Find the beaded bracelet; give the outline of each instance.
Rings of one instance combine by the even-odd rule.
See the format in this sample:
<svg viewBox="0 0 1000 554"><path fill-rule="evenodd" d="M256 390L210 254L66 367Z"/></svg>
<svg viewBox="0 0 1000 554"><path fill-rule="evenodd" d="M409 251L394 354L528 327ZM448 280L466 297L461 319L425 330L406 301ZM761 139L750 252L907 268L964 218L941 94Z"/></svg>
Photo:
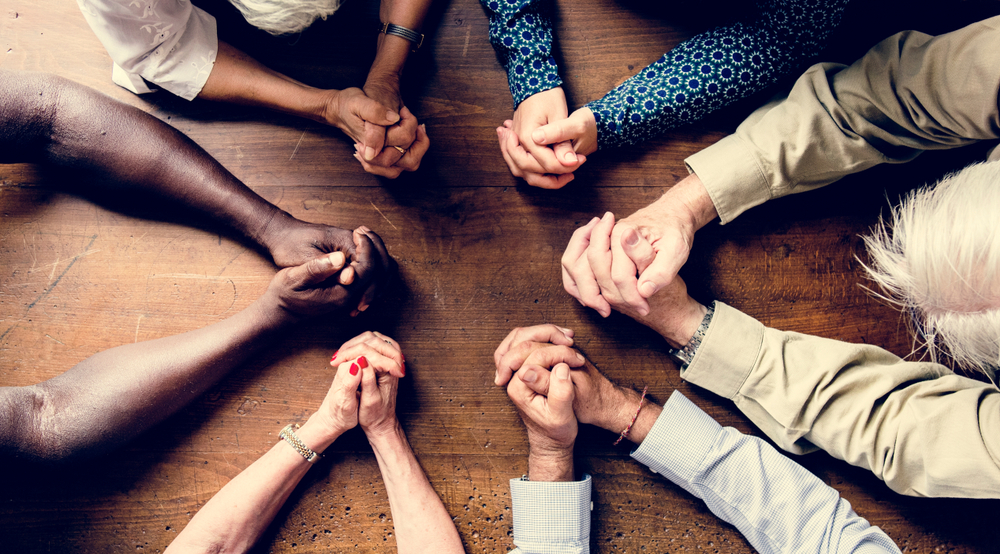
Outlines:
<svg viewBox="0 0 1000 554"><path fill-rule="evenodd" d="M612 445L618 445L621 441L627 437L631 429L636 421L641 410L643 405L644 399L646 395L648 390L648 386L643 389L637 410L631 421L625 429L621 433L619 437Z"/></svg>

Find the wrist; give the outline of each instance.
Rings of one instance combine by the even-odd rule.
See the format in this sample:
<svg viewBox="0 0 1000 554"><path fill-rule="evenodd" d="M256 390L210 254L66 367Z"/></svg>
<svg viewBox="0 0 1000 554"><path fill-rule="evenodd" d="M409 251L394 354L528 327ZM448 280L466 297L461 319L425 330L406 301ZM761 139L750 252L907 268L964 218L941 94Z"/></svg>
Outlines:
<svg viewBox="0 0 1000 554"><path fill-rule="evenodd" d="M321 416L317 413L312 415L295 433L304 444L317 453L322 453L340 437L348 429L336 425Z"/></svg>
<svg viewBox="0 0 1000 554"><path fill-rule="evenodd" d="M362 428L371 446L376 450L397 445L405 441L405 434L397 418L391 421L378 425L366 426L362 424Z"/></svg>
<svg viewBox="0 0 1000 554"><path fill-rule="evenodd" d="M267 217L262 218L264 222L251 238L270 253L273 260L277 245L282 244L282 238L292 226L301 222L286 212L272 205L272 211Z"/></svg>
<svg viewBox="0 0 1000 554"><path fill-rule="evenodd" d="M531 481L548 482L557 482L574 481L574 476L573 444L566 447L554 449L550 448L538 448L531 444L529 448L528 476Z"/></svg>
<svg viewBox="0 0 1000 554"><path fill-rule="evenodd" d="M692 231L698 230L719 217L718 213L712 200L698 174L692 173L680 181L665 194L660 200L666 199L670 195L669 201L679 208L683 218L691 227Z"/></svg>
<svg viewBox="0 0 1000 554"><path fill-rule="evenodd" d="M661 329L657 329L672 348L681 349L688 345L700 326L708 311L707 307L688 296L688 300L683 307L669 314L670 324L663 325Z"/></svg>

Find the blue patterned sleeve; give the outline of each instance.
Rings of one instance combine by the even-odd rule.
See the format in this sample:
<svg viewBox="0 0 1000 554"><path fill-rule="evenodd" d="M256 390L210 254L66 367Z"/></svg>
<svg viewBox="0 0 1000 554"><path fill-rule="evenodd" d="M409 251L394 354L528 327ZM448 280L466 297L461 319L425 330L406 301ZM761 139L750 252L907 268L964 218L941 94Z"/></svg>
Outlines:
<svg viewBox="0 0 1000 554"><path fill-rule="evenodd" d="M500 62L508 74L508 83L514 102L514 108L531 95L554 88L562 84L557 64L552 55L553 33L553 24L550 16L551 0L480 0L488 14L490 22L489 36Z"/></svg>
<svg viewBox="0 0 1000 554"><path fill-rule="evenodd" d="M742 434L731 428L724 428L675 390L654 425L632 457L704 501L712 512L738 529L760 554L778 554L790 552L807 552L819 554L899 554L899 549L885 533L856 514L838 492L760 439Z"/></svg>
<svg viewBox="0 0 1000 554"><path fill-rule="evenodd" d="M600 99L588 104L597 122L599 148L614 147L638 143L661 134L668 129L695 121L714 111L759 91L775 82L802 62L815 56L823 49L831 32L839 23L848 0L758 0L758 17L753 21L717 28L698 35L678 46Z"/></svg>

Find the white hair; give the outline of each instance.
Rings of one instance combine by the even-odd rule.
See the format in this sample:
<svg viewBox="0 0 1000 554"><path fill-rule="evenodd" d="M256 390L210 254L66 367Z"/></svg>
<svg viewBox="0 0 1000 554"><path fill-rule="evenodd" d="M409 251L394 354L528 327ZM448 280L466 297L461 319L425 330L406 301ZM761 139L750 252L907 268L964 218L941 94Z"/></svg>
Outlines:
<svg viewBox="0 0 1000 554"><path fill-rule="evenodd" d="M891 225L881 219L870 236L864 237L871 261L871 266L864 265L869 275L882 289L880 297L896 305L909 314L916 340L924 346L934 362L950 356L958 367L982 371L996 384L996 372L1000 362L1000 237L996 236L1000 213L1000 161L972 165L939 181L936 185L926 186L907 195L899 206L893 210Z"/></svg>
<svg viewBox="0 0 1000 554"><path fill-rule="evenodd" d="M317 19L325 19L338 10L343 0L229 0L239 10L250 24L273 35L282 35L298 33L306 29Z"/></svg>

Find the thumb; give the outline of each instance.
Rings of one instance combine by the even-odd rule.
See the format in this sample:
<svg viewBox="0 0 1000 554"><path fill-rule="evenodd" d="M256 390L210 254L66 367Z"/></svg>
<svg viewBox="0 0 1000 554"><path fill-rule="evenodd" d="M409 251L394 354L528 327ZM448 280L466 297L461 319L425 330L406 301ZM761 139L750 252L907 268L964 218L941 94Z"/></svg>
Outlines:
<svg viewBox="0 0 1000 554"><path fill-rule="evenodd" d="M289 274L292 279L300 285L314 285L322 282L335 274L343 268L346 260L344 253L338 251L321 257L315 258L300 266L289 268Z"/></svg>
<svg viewBox="0 0 1000 554"><path fill-rule="evenodd" d="M673 281L680 269L687 260L688 248L662 249L655 253L655 257L645 270L641 271L638 280L638 289L641 296L648 299Z"/></svg>
<svg viewBox="0 0 1000 554"><path fill-rule="evenodd" d="M571 117L566 119L562 119L539 127L533 131L531 137L534 142L539 145L548 145L562 142L575 140L583 136L585 132L584 124L576 118Z"/></svg>
<svg viewBox="0 0 1000 554"><path fill-rule="evenodd" d="M399 121L400 115L394 110L388 108L379 102L369 97L360 97L360 94L351 109L354 114L367 122L382 126L388 126L394 124Z"/></svg>
<svg viewBox="0 0 1000 554"><path fill-rule="evenodd" d="M644 271L652 264L656 257L656 253L649 242L633 227L627 227L621 236L621 245L624 252L633 263L640 274Z"/></svg>
<svg viewBox="0 0 1000 554"><path fill-rule="evenodd" d="M556 413L573 415L573 410L574 390L570 375L570 369L568 365L564 363L560 363L552 370L552 374L549 382L549 389L547 399L550 409Z"/></svg>

